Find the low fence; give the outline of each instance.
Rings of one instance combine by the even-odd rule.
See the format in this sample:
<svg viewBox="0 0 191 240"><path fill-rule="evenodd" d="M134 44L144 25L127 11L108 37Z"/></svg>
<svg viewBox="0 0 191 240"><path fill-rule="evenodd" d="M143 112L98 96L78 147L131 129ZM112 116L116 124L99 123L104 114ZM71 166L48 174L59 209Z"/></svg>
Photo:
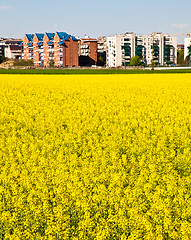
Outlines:
<svg viewBox="0 0 191 240"><path fill-rule="evenodd" d="M155 68L149 67L145 67L145 70L182 70L191 69L191 66L185 67L181 67L175 66L173 67L153 67Z"/></svg>

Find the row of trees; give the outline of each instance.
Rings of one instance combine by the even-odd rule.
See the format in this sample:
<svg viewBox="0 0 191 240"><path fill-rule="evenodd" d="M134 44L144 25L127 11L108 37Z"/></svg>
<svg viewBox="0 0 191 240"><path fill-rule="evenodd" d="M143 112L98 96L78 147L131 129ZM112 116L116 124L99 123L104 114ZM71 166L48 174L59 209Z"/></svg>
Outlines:
<svg viewBox="0 0 191 240"><path fill-rule="evenodd" d="M185 60L184 57L184 49L182 49L178 51L177 56L177 64L180 65L189 65L190 63L190 58L188 55ZM14 62L14 66L34 66L34 64L33 60L27 60L20 59L22 60L15 60ZM141 62L141 58L138 56L134 56L136 57L132 57L130 61L130 66L138 66L145 65ZM97 65L100 66L104 66L105 64L104 60L102 56L98 57ZM0 64L6 61L6 59L3 55L1 58L0 56ZM52 67L54 67L54 60L50 60L49 66ZM156 63L152 63L153 66Z"/></svg>
<svg viewBox="0 0 191 240"><path fill-rule="evenodd" d="M187 65L187 67L190 63L190 58L189 54L184 60L184 49L182 49L178 51L177 54L177 65ZM140 57L138 56L134 56L136 57L132 57L130 61L130 65L133 66L139 66L143 64L141 61ZM154 65L155 64L154 62L150 65Z"/></svg>
<svg viewBox="0 0 191 240"><path fill-rule="evenodd" d="M180 65L189 65L190 63L190 56L188 55L184 60L184 49L180 49L177 53L177 64Z"/></svg>

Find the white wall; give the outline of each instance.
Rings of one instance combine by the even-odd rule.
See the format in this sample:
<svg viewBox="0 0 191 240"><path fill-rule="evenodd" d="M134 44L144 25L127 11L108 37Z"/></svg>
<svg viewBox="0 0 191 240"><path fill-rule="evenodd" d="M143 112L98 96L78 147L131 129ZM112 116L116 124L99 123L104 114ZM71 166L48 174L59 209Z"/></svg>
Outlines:
<svg viewBox="0 0 191 240"><path fill-rule="evenodd" d="M188 47L191 46L191 38L184 38L184 60L189 54L189 52Z"/></svg>

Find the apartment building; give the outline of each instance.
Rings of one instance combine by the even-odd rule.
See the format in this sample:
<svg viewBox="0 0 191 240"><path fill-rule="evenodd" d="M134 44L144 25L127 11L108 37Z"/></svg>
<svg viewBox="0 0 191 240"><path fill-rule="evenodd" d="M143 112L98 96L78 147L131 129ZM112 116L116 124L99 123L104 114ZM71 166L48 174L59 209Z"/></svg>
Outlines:
<svg viewBox="0 0 191 240"><path fill-rule="evenodd" d="M39 33L35 33L33 39L33 57L34 65L37 66L44 66L44 62L43 45L44 34Z"/></svg>
<svg viewBox="0 0 191 240"><path fill-rule="evenodd" d="M158 33L152 33L149 35L136 35L133 33L127 33L125 34L112 36L107 38L107 67L115 67L126 66L130 64L130 58L136 56L140 56L141 62L147 65L152 64L150 63L155 62L155 64L164 65L172 64L177 62L177 37L166 34Z"/></svg>
<svg viewBox="0 0 191 240"><path fill-rule="evenodd" d="M19 46L22 42L22 39L4 38L0 38L0 57L3 56L5 56L7 58L21 58L21 52Z"/></svg>
<svg viewBox="0 0 191 240"><path fill-rule="evenodd" d="M25 34L23 41L22 48L23 46L23 58L26 60L31 60L29 59L33 60L33 42L34 34Z"/></svg>
<svg viewBox="0 0 191 240"><path fill-rule="evenodd" d="M48 67L52 65L54 65L54 41L55 33L45 33L43 40L44 60L44 67Z"/></svg>
<svg viewBox="0 0 191 240"><path fill-rule="evenodd" d="M188 37L184 39L184 58L185 60L188 56L190 60L190 65L191 63L191 37Z"/></svg>
<svg viewBox="0 0 191 240"><path fill-rule="evenodd" d="M9 45L9 46L5 48L5 57L9 58L10 59L21 59L22 51L22 47L18 45Z"/></svg>
<svg viewBox="0 0 191 240"><path fill-rule="evenodd" d="M68 33L62 32L56 32L54 39L54 65L58 67L74 67L79 66L78 50L79 42L78 44L78 39L73 36L66 34Z"/></svg>
<svg viewBox="0 0 191 240"><path fill-rule="evenodd" d="M175 64L177 64L177 37L173 36L169 34L164 34L164 59L162 65Z"/></svg>
<svg viewBox="0 0 191 240"><path fill-rule="evenodd" d="M80 39L79 50L79 62L80 66L89 66L96 65L97 63L97 39L91 38L87 36L87 37Z"/></svg>
<svg viewBox="0 0 191 240"><path fill-rule="evenodd" d="M106 63L108 67L117 67L129 65L131 57L135 56L135 34L133 33L127 33L122 35L118 35L112 36L107 38L107 44Z"/></svg>
<svg viewBox="0 0 191 240"><path fill-rule="evenodd" d="M57 32L55 33L45 33L26 34L23 41L23 58L26 60L31 59L33 60L36 67L41 66L46 67L50 66L51 61L53 61L54 66L59 67L74 67L79 66L78 49L79 51L79 40L72 36L64 32Z"/></svg>
<svg viewBox="0 0 191 240"><path fill-rule="evenodd" d="M97 62L99 66L99 64L101 65L105 65L106 61L106 57L107 43L107 38L104 36L100 37L99 37L97 41Z"/></svg>

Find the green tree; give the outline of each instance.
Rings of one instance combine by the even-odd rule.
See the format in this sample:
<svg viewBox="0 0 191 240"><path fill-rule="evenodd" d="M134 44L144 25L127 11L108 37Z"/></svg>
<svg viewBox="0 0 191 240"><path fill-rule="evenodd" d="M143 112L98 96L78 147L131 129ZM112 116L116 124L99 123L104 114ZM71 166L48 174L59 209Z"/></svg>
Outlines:
<svg viewBox="0 0 191 240"><path fill-rule="evenodd" d="M188 65L190 65L191 59L190 61L191 56L187 55L189 56L186 56L185 60L185 64Z"/></svg>
<svg viewBox="0 0 191 240"><path fill-rule="evenodd" d="M136 57L132 57L130 61L130 65L133 66L137 66L141 65L141 60L139 56L134 56Z"/></svg>
<svg viewBox="0 0 191 240"><path fill-rule="evenodd" d="M0 56L0 64L5 61L5 56Z"/></svg>
<svg viewBox="0 0 191 240"><path fill-rule="evenodd" d="M180 65L184 65L185 64L184 55L184 49L180 49L177 53L177 64Z"/></svg>
<svg viewBox="0 0 191 240"><path fill-rule="evenodd" d="M14 62L14 66L30 66L30 67L34 66L34 63L32 59L25 60L23 59L15 59Z"/></svg>
<svg viewBox="0 0 191 240"><path fill-rule="evenodd" d="M104 60L103 56L99 56L98 58L97 65L100 66L104 66Z"/></svg>
<svg viewBox="0 0 191 240"><path fill-rule="evenodd" d="M54 60L50 60L49 63L49 67L54 67Z"/></svg>

